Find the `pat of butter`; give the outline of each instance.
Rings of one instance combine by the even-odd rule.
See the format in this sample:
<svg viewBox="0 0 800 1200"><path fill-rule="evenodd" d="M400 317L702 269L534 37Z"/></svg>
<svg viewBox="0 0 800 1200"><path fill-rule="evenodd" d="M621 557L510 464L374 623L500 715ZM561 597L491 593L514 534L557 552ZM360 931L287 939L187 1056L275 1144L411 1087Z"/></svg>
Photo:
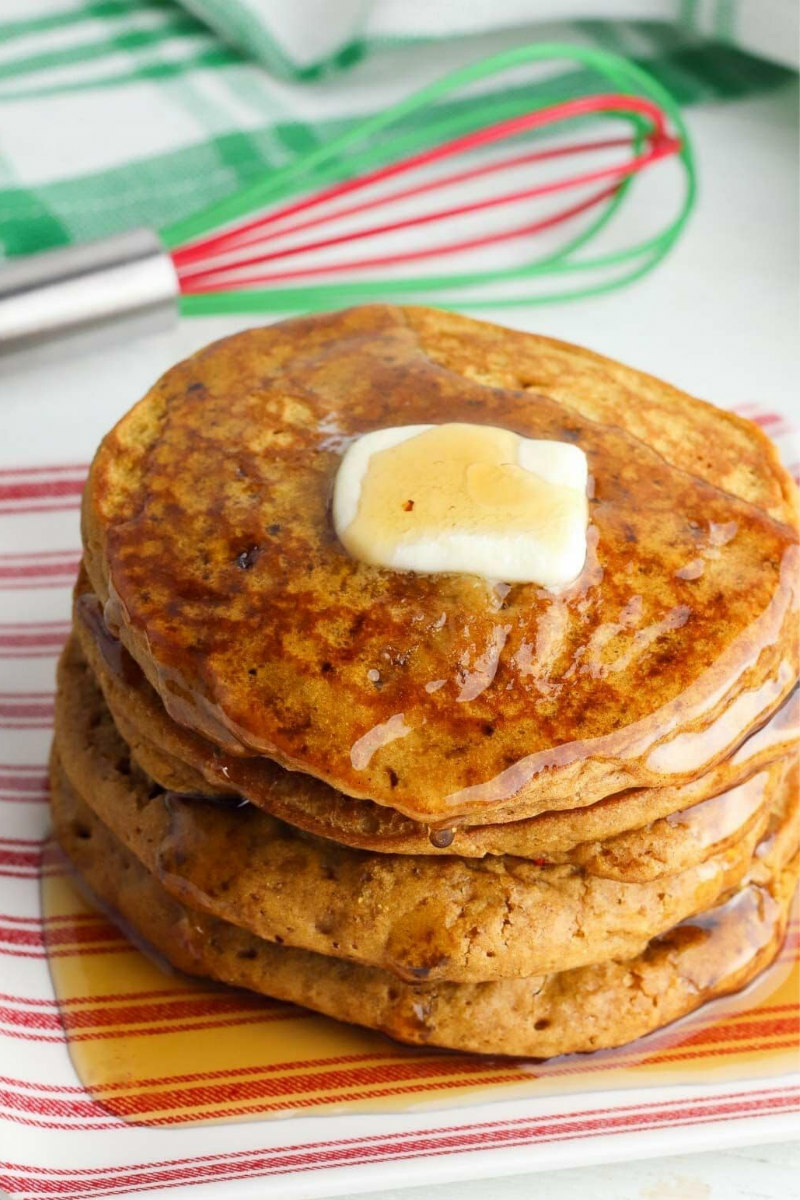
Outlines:
<svg viewBox="0 0 800 1200"><path fill-rule="evenodd" d="M502 428L461 423L386 428L363 435L346 450L336 477L333 499L333 520L339 540L354 558L374 565L423 573L466 573L509 582L532 582L557 590L576 580L586 558L588 512L586 455L575 444L527 439Z"/></svg>

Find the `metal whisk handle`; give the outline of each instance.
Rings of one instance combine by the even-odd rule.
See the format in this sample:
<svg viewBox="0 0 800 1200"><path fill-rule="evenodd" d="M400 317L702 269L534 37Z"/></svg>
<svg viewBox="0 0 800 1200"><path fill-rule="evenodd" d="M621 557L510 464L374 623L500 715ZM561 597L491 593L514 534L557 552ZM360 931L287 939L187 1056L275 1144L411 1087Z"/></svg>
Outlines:
<svg viewBox="0 0 800 1200"><path fill-rule="evenodd" d="M105 331L124 332L132 336L169 325L177 318L178 281L170 256L155 233L144 227L114 236L12 260L0 266L0 360L16 353L73 342L85 345L105 340Z"/></svg>

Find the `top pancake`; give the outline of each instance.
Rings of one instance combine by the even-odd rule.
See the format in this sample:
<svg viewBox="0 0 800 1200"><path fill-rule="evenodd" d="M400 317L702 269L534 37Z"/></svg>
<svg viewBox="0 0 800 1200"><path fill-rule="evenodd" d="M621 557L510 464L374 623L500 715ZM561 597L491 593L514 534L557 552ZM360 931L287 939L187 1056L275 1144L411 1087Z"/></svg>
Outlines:
<svg viewBox="0 0 800 1200"><path fill-rule="evenodd" d="M87 569L111 623L158 691L172 716L232 753L262 754L423 821L446 826L476 812L488 822L532 815L567 797L582 806L620 789L690 779L721 758L788 692L795 677L797 538L791 484L760 430L649 379L573 348L429 310L372 306L253 330L219 342L169 371L104 441L93 464L83 506ZM587 566L578 582L560 597L534 585L495 586L474 577L393 572L352 561L334 537L327 507L342 451L352 437L383 426L447 421L498 424L527 437L575 441L587 454L593 481Z"/></svg>

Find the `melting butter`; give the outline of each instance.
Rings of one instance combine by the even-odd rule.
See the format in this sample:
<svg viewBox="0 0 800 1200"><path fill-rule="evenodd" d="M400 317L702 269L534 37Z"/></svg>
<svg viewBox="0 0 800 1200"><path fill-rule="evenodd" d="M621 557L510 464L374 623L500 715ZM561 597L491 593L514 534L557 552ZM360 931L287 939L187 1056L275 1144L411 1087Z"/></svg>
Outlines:
<svg viewBox="0 0 800 1200"><path fill-rule="evenodd" d="M428 573L456 572L507 582L532 582L557 590L575 581L586 559L588 511L586 454L571 443L530 440L502 428L462 423L387 428L363 435L346 450L336 478L333 501L334 526L343 546L354 558L377 566Z"/></svg>

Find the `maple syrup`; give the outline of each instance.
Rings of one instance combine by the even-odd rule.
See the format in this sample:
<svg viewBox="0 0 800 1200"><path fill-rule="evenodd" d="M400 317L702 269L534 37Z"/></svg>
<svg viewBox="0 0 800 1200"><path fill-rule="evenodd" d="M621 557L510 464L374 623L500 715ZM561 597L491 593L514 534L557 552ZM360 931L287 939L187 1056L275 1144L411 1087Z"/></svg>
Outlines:
<svg viewBox="0 0 800 1200"><path fill-rule="evenodd" d="M544 1062L501 1059L402 1046L368 1030L346 1025L285 1003L177 974L146 946L136 947L120 929L119 916L99 913L83 896L59 852L50 847L42 880L42 908L49 967L72 1064L97 1109L89 1118L111 1115L131 1123L153 1126L257 1120L294 1113L406 1111L494 1100L675 1082L682 1084L779 1075L793 1062L797 988L799 981L795 920L789 944L775 964L739 995L714 1001L696 1013L620 1049L564 1056ZM725 925L726 905L683 924L679 935L696 944L695 964L700 972L717 925ZM760 908L755 893L729 901L753 925L746 938L751 948L768 935L769 900ZM699 990L710 982L697 976Z"/></svg>

